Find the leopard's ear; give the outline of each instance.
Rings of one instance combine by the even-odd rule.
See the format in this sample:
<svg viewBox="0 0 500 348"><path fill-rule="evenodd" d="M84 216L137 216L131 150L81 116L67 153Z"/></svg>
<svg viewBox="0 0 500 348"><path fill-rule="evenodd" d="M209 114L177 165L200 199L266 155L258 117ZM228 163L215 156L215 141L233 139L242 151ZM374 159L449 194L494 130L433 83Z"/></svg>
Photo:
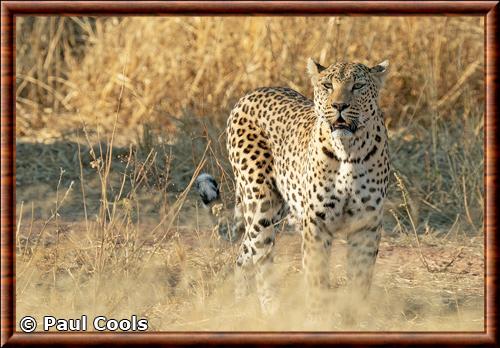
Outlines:
<svg viewBox="0 0 500 348"><path fill-rule="evenodd" d="M307 65L307 70L309 75L313 82L315 82L317 81L317 77L319 73L326 69L325 67L315 61L311 58L308 58Z"/></svg>
<svg viewBox="0 0 500 348"><path fill-rule="evenodd" d="M372 77L379 87L382 87L383 85L389 69L389 62L388 60L384 60L384 61L370 68L369 70Z"/></svg>

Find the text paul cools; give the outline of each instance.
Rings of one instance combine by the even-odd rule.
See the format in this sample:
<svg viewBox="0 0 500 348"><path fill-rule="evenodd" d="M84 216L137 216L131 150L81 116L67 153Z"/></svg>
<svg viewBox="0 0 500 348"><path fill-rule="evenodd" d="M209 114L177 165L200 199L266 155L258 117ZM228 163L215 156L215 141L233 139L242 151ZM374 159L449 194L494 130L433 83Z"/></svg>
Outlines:
<svg viewBox="0 0 500 348"><path fill-rule="evenodd" d="M93 320L89 321L86 315L82 315L80 318L64 319L59 319L52 316L44 316L43 323L43 331L77 332L78 331L82 332L89 330L89 323L95 331L124 331L128 332L139 331L146 331L148 328L148 323L147 319L138 319L136 315L132 315L130 319L109 319L104 316L96 316Z"/></svg>

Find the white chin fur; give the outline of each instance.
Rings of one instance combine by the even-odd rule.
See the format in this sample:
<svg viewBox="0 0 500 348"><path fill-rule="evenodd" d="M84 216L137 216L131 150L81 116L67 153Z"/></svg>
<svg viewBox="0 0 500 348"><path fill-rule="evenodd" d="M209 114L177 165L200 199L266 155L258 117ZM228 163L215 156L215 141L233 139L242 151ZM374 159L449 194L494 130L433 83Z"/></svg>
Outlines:
<svg viewBox="0 0 500 348"><path fill-rule="evenodd" d="M350 131L346 129L336 129L331 133L333 139L342 138L349 138L353 136L353 133Z"/></svg>

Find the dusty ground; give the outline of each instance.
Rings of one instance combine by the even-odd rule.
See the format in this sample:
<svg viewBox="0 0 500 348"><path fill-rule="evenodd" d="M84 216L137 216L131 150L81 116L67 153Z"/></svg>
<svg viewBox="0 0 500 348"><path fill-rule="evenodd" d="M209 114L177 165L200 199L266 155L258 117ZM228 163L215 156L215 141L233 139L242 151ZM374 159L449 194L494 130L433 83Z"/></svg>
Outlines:
<svg viewBox="0 0 500 348"><path fill-rule="evenodd" d="M465 238L453 241L423 236L421 250L416 247L411 236L392 237L385 234L380 250L375 273L374 284L367 308L363 308L360 322L354 326L344 324L340 313L348 297L344 292L344 273L345 241L340 239L333 245L332 276L335 286L332 292L331 322L320 327L308 328L303 320L303 287L300 262L300 239L298 235L284 234L278 239L276 266L280 271L280 285L282 308L276 318L267 319L260 316L257 300L253 295L236 308L232 302L232 290L231 267L236 249L226 242L220 241L208 230L195 230L187 226L178 226L168 242L154 243L145 236L138 239L145 244L136 260L141 264L131 270L119 260L126 252L126 236L115 240L115 257L109 259L108 269L101 271L105 276L95 275L85 250L94 247L85 231L85 223L60 221L59 242L56 235L47 234L42 243L42 251L36 256L30 255L22 256L24 249L18 251L18 290L17 311L18 317L26 315L52 315L67 318L78 317L82 314L103 314L120 318L135 314L149 319L151 330L169 331L174 330L340 330L481 331L484 324L484 256L480 238ZM43 222L35 220L31 240L36 241ZM421 252L429 264L429 269L421 262ZM58 253L59 257L57 272L53 266Z"/></svg>

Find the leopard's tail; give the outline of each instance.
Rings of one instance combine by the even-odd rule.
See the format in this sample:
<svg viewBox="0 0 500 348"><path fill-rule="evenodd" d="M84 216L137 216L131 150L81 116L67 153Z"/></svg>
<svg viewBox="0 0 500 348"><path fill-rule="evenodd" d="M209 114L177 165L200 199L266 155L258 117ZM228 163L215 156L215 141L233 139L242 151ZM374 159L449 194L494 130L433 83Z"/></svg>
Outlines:
<svg viewBox="0 0 500 348"><path fill-rule="evenodd" d="M215 179L210 175L206 173L202 173L195 179L195 187L201 198L203 203L207 206L211 206L218 201L220 201L220 194L219 187Z"/></svg>
<svg viewBox="0 0 500 348"><path fill-rule="evenodd" d="M210 174L202 173L195 179L195 187L204 205L210 210L210 214L220 237L225 240L232 242L236 242L240 238L244 231L244 226L241 215L237 214L235 208L235 215L226 209L222 201L218 183Z"/></svg>

